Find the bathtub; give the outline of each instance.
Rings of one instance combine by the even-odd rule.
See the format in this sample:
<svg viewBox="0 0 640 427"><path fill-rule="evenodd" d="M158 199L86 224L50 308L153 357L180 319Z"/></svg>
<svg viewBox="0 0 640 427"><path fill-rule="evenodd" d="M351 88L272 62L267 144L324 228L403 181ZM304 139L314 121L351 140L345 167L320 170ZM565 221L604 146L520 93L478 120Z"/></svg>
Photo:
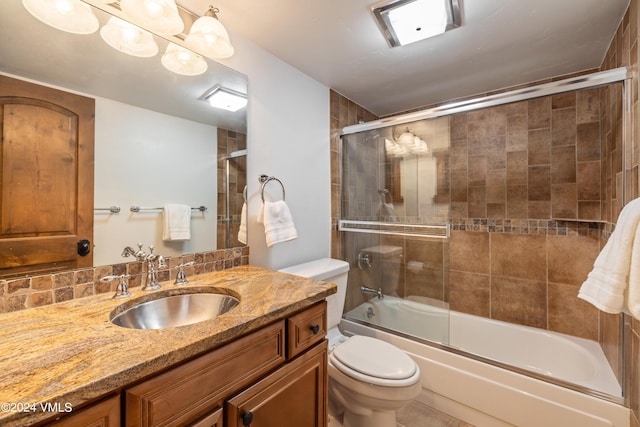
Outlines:
<svg viewBox="0 0 640 427"><path fill-rule="evenodd" d="M386 296L383 300L373 299L346 313L340 325L346 335L357 334L373 336L392 343L405 351L415 359L422 371L423 392L418 400L476 426L618 426L627 427L629 423L629 410L622 405L621 389L599 345L595 342L566 335L465 314L409 300Z"/></svg>

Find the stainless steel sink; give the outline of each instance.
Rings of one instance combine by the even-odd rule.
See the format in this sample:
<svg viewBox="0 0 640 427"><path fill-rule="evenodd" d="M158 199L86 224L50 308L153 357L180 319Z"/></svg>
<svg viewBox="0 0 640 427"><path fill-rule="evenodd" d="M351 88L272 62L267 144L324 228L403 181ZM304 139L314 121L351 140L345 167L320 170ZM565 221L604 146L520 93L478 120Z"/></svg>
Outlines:
<svg viewBox="0 0 640 427"><path fill-rule="evenodd" d="M206 292L165 296L149 301L139 303L121 312L114 312L111 316L111 322L116 325L127 328L140 329L163 329L188 325L214 319L219 315L227 312L239 304L239 299L229 295Z"/></svg>

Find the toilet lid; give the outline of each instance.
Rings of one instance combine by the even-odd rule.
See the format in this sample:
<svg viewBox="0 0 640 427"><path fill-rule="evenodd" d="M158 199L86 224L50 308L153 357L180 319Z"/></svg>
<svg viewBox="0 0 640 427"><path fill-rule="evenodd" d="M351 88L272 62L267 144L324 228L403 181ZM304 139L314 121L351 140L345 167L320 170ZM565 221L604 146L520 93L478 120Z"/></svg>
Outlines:
<svg viewBox="0 0 640 427"><path fill-rule="evenodd" d="M392 380L401 380L411 378L416 372L417 368L415 362L405 353L389 343L370 337L355 335L336 347L332 352L332 356L348 368L371 377ZM335 367L342 370L339 364Z"/></svg>

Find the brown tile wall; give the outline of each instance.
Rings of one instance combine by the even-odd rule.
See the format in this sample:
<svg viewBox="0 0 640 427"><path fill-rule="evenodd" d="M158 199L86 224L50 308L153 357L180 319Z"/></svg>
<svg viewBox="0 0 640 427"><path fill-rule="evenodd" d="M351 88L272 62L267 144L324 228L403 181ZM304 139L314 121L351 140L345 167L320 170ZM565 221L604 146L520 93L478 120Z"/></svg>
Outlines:
<svg viewBox="0 0 640 427"><path fill-rule="evenodd" d="M454 115L450 120L450 154L451 218L538 219L562 218L601 221L600 109L600 88L531 100Z"/></svg>
<svg viewBox="0 0 640 427"><path fill-rule="evenodd" d="M567 235L506 233L483 231L455 231L451 232L450 249L450 309L504 321L551 330L594 340L598 340L598 310L589 304L576 298L578 290L591 268L600 248L598 237L582 234Z"/></svg>
<svg viewBox="0 0 640 427"><path fill-rule="evenodd" d="M106 276L128 274L132 276L129 280L130 287L140 286L142 282L143 268L141 261L117 264L14 279L0 280L0 313L16 311L34 307L48 305L93 295L110 292L115 292L116 281L110 282L101 282L100 278ZM249 247L226 249L167 258L167 267L159 270L158 275L161 282L175 279L177 272L176 268L179 264L194 261L194 265L185 268L187 276L222 270L248 264L249 260Z"/></svg>
<svg viewBox="0 0 640 427"><path fill-rule="evenodd" d="M226 212L226 176L225 165L226 161L222 160L223 156L234 151L247 148L246 135L241 133L221 128L218 128L217 134L218 146L217 183L218 190L217 197L217 248L226 248L226 224L225 220ZM230 247L237 247L243 245L237 239L240 222L241 211L244 200L243 191L246 185L247 168L247 162L246 157L240 157L230 161L229 187L230 193L230 210L231 214L230 231Z"/></svg>

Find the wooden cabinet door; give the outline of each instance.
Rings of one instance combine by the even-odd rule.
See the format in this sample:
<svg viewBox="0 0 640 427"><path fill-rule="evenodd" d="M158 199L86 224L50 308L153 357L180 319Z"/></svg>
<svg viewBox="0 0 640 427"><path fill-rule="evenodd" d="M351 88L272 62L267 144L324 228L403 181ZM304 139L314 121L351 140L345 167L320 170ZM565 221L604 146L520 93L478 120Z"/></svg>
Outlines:
<svg viewBox="0 0 640 427"><path fill-rule="evenodd" d="M325 341L292 361L245 391L228 400L225 405L226 427L280 427L285 426L308 427L323 427L327 425L327 342Z"/></svg>
<svg viewBox="0 0 640 427"><path fill-rule="evenodd" d="M120 397L117 395L95 404L79 411L66 416L55 422L46 425L52 427L118 427L121 425L120 414Z"/></svg>
<svg viewBox="0 0 640 427"><path fill-rule="evenodd" d="M80 257L78 243L82 240L93 241L93 205L94 125L95 103L93 99L6 77L0 75L0 277L26 273L92 266L92 251Z"/></svg>
<svg viewBox="0 0 640 427"><path fill-rule="evenodd" d="M186 363L127 389L125 393L125 427L155 427L212 426L219 425L215 415L222 406L224 399L256 381L284 363L285 359L284 339L285 329L285 321L279 321Z"/></svg>

